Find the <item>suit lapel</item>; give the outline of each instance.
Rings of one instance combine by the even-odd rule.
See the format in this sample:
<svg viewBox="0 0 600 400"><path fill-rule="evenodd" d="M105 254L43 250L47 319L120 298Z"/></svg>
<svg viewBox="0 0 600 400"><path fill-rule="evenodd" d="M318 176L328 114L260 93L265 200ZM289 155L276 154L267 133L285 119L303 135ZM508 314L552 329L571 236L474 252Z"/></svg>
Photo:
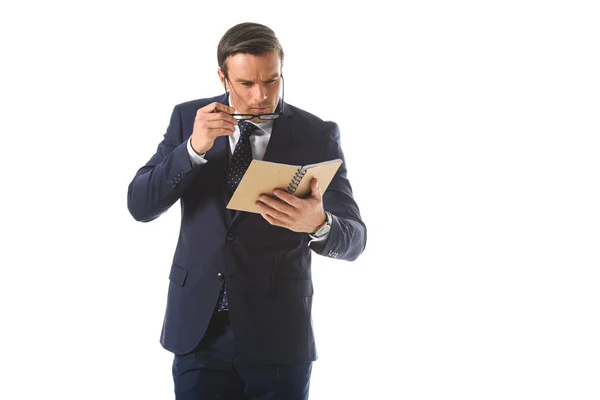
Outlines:
<svg viewBox="0 0 600 400"><path fill-rule="evenodd" d="M214 170L220 174L218 180L221 184L221 193L224 206L226 206L231 196L225 183L226 179L226 172L229 165L230 144L228 136L219 136L215 141L212 148L206 153L205 158L209 163L216 164ZM227 219L227 223L230 223L231 217L230 212L227 208L225 214Z"/></svg>
<svg viewBox="0 0 600 400"><path fill-rule="evenodd" d="M275 120L272 132L263 160L267 161L285 163L286 155L294 149L294 138L295 134L292 122L292 118L286 115L284 115Z"/></svg>

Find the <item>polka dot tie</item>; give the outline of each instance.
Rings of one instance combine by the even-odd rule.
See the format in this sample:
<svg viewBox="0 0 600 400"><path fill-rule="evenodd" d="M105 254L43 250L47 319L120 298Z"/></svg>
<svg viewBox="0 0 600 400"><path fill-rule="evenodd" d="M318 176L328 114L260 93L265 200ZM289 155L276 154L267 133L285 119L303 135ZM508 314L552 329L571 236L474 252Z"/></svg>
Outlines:
<svg viewBox="0 0 600 400"><path fill-rule="evenodd" d="M233 193L237 187L252 160L252 153L250 141L250 136L259 128L255 125L246 121L240 121L238 125L240 129L240 137L230 161L229 167L226 178L227 185L231 193ZM226 289L226 285L224 283L217 302L216 312L221 312L225 311L229 308Z"/></svg>
<svg viewBox="0 0 600 400"><path fill-rule="evenodd" d="M225 284L224 283L217 302L216 312L219 313L225 311L227 311L229 307L227 297Z"/></svg>
<svg viewBox="0 0 600 400"><path fill-rule="evenodd" d="M227 185L231 193L233 193L237 187L252 160L252 153L250 141L250 136L259 128L255 125L246 121L240 121L238 125L240 130L240 137L232 156L227 174Z"/></svg>

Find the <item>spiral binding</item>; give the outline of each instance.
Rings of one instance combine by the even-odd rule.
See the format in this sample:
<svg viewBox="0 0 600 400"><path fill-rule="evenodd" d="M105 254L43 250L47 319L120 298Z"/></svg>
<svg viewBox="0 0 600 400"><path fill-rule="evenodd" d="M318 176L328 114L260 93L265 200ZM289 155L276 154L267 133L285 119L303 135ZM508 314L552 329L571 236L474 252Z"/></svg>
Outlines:
<svg viewBox="0 0 600 400"><path fill-rule="evenodd" d="M296 173L294 177L292 179L286 190L287 193L294 194L307 171L308 170L302 169L304 168L299 168Z"/></svg>

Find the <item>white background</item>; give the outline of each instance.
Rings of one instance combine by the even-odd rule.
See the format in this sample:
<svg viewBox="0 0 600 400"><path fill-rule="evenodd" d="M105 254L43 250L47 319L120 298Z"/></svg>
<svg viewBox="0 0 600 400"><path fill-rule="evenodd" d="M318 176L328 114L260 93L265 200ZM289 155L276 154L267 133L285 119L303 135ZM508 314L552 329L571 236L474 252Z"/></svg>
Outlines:
<svg viewBox="0 0 600 400"><path fill-rule="evenodd" d="M180 213L177 205L151 224L136 223L126 209L127 186L135 173L156 151L175 103L222 93L217 76L216 44L227 29L238 22L255 21L273 27L285 49L286 101L339 124L348 172L368 230L368 248L355 263L314 257L314 321L320 358L314 365L310 399L600 399L600 221L599 204L600 16L591 2L573 1L426 1L397 3L395 10L377 0L354 4L259 2L30 1L0 6L2 224L0 299L0 399L172 399L171 356L159 343L171 259L176 241Z"/></svg>

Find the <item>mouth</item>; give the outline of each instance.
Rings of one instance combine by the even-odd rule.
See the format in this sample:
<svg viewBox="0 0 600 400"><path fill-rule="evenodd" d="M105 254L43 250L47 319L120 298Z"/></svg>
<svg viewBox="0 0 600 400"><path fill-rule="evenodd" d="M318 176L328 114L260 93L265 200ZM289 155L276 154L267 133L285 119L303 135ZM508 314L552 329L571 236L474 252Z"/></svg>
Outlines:
<svg viewBox="0 0 600 400"><path fill-rule="evenodd" d="M269 110L269 108L267 107L252 107L251 110L255 112L263 113Z"/></svg>

